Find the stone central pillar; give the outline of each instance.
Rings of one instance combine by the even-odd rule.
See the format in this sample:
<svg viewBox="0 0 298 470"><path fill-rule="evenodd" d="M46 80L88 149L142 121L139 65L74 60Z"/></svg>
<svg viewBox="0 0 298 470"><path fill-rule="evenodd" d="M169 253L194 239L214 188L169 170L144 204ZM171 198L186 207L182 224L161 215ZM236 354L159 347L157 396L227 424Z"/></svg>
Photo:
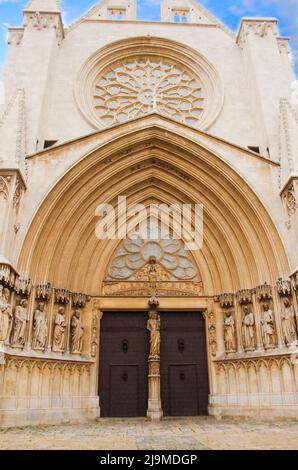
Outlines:
<svg viewBox="0 0 298 470"><path fill-rule="evenodd" d="M147 417L155 421L162 419L163 414L161 406L160 385L160 317L158 314L157 309L159 304L158 299L154 296L152 296L149 301L149 307L147 328L150 332L150 349L148 361L148 406Z"/></svg>

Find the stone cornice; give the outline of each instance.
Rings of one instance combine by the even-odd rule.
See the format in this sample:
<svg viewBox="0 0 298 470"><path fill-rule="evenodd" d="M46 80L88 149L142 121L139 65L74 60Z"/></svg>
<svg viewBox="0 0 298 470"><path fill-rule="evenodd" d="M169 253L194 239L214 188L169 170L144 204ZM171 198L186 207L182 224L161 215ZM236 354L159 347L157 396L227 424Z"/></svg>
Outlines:
<svg viewBox="0 0 298 470"><path fill-rule="evenodd" d="M18 350L8 346L4 346L0 348L0 355L4 356L4 360L8 359L25 360L55 362L67 363L74 364L91 365L95 363L95 360L90 357L84 356L75 356L72 354L62 354L52 352L50 353L45 352L45 353L36 352L32 350L28 351Z"/></svg>
<svg viewBox="0 0 298 470"><path fill-rule="evenodd" d="M276 37L278 34L277 25L279 21L275 18L242 18L237 34L236 38L236 42L241 48L245 44L247 36L252 33L260 37L264 37L267 36L270 29Z"/></svg>
<svg viewBox="0 0 298 470"><path fill-rule="evenodd" d="M281 165L277 162L269 159L250 150L249 149L233 143L209 133L195 129L185 124L178 123L165 116L162 116L156 113L151 113L143 117L134 119L133 119L124 123L116 124L106 129L101 129L86 135L54 146L48 149L45 149L33 154L27 155L25 159L32 159L37 157L51 154L61 150L66 147L76 143L86 141L95 137L103 135L105 133L109 133L113 132L117 129L127 127L139 121L150 121L155 120L158 122L152 122L152 128L158 128L161 121L168 123L175 124L184 128L194 131L198 134L216 141L227 145L239 150L252 157L276 167ZM165 128L160 126L162 130Z"/></svg>
<svg viewBox="0 0 298 470"><path fill-rule="evenodd" d="M64 39L65 35L64 27L61 13L57 11L45 11L39 12L28 10L24 10L23 13L24 20L23 24L24 28L31 27L41 31L51 27L56 29L56 35L59 46L61 42Z"/></svg>

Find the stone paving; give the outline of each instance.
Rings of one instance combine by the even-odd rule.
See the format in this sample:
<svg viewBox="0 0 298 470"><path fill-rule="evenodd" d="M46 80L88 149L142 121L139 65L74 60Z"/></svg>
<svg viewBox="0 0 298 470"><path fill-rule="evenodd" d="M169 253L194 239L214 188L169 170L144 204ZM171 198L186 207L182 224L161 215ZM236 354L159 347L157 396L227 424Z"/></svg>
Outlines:
<svg viewBox="0 0 298 470"><path fill-rule="evenodd" d="M80 450L203 450L213 449L217 450L228 449L232 450L257 449L287 449L298 450L298 422L286 422L268 423L248 421L238 422L227 420L217 421L212 418L187 418L183 419L170 419L157 423L152 423L142 419L102 419L89 424L28 427L24 428L0 429L0 450L28 449L39 450L63 450L67 449Z"/></svg>

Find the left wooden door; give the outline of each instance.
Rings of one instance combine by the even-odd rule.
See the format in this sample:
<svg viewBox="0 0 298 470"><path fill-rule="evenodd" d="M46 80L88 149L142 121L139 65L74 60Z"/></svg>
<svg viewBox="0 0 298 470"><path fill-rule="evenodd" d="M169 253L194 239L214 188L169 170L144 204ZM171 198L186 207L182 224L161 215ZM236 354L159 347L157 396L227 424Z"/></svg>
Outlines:
<svg viewBox="0 0 298 470"><path fill-rule="evenodd" d="M100 353L99 388L100 404L102 417L131 417L146 416L148 401L148 365L149 339L146 326L147 322L147 312L105 312L101 324Z"/></svg>

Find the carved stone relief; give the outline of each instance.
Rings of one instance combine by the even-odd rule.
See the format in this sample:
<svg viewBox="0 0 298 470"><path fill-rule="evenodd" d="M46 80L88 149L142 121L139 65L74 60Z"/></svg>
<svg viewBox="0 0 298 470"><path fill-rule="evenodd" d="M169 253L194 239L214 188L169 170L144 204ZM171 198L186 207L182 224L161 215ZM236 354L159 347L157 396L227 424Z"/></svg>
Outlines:
<svg viewBox="0 0 298 470"><path fill-rule="evenodd" d="M34 312L33 317L33 324L32 345L32 349L42 351L45 349L47 339L48 331L48 322L47 313L45 309L45 302L40 302L37 308Z"/></svg>
<svg viewBox="0 0 298 470"><path fill-rule="evenodd" d="M70 339L70 349L72 354L81 354L83 346L84 328L82 324L81 317L81 312L78 308L74 313L71 320Z"/></svg>
<svg viewBox="0 0 298 470"><path fill-rule="evenodd" d="M28 311L28 303L27 299L21 299L15 309L14 314L14 323L11 342L14 347L24 348L27 335L27 331L29 318Z"/></svg>
<svg viewBox="0 0 298 470"><path fill-rule="evenodd" d="M0 341L6 342L9 338L9 336L11 329L13 318L12 310L11 306L10 301L11 294L8 288L4 288L2 284L0 284Z"/></svg>
<svg viewBox="0 0 298 470"><path fill-rule="evenodd" d="M228 309L225 314L224 325L224 340L226 352L228 354L237 352L236 351L236 329L235 324L234 313L232 309Z"/></svg>
<svg viewBox="0 0 298 470"><path fill-rule="evenodd" d="M202 283L198 275L197 270L193 261L189 254L185 251L183 242L180 240L126 240L117 250L106 275L103 285L103 294L111 296L123 295L128 296L150 296L153 290L159 296L171 295L174 296L183 296L198 295L202 294ZM154 259L154 271L152 261Z"/></svg>
<svg viewBox="0 0 298 470"><path fill-rule="evenodd" d="M65 308L63 307L59 307L54 319L53 343L53 348L52 348L54 352L63 352L65 348L66 332L66 323Z"/></svg>

